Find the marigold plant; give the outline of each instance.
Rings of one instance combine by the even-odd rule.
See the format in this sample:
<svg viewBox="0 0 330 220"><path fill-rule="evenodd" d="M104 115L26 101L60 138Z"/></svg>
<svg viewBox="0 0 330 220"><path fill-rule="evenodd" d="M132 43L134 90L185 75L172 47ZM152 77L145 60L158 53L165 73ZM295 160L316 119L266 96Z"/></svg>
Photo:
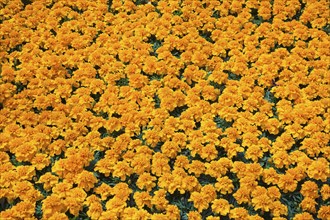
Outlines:
<svg viewBox="0 0 330 220"><path fill-rule="evenodd" d="M35 0L31 1L1 0L0 8L0 219L197 219L330 219L329 203L330 107L329 65L330 31L328 2L324 0L276 0L272 1L244 0L217 1L213 0L80 0L76 1L58 0Z"/></svg>

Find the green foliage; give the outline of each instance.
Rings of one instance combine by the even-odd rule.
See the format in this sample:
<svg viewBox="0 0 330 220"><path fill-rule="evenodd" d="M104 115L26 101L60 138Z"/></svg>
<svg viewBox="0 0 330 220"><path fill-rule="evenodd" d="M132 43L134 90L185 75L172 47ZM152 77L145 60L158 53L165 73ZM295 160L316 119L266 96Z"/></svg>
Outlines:
<svg viewBox="0 0 330 220"><path fill-rule="evenodd" d="M0 198L0 212L10 208L13 206L9 203L8 202L6 198Z"/></svg>
<svg viewBox="0 0 330 220"><path fill-rule="evenodd" d="M266 89L265 91L264 100L265 98L268 102L273 103L277 103L278 100L270 90Z"/></svg>
<svg viewBox="0 0 330 220"><path fill-rule="evenodd" d="M64 18L63 16L59 22L59 25L61 25L66 22L71 20L75 20L70 18L69 18L66 16L64 16Z"/></svg>
<svg viewBox="0 0 330 220"><path fill-rule="evenodd" d="M188 219L187 216L187 214L191 211L196 210L194 207L193 202L188 201L190 197L190 193L188 192L183 193L185 194L181 194L176 190L173 194L169 194L169 192L166 197L171 204L177 206L180 211L180 219Z"/></svg>
<svg viewBox="0 0 330 220"><path fill-rule="evenodd" d="M127 78L122 78L118 80L117 79L116 84L118 86L128 86L129 84L129 79Z"/></svg>
<svg viewBox="0 0 330 220"><path fill-rule="evenodd" d="M228 71L225 70L224 72L228 74L228 79L230 80L234 80L239 81L241 78L242 77L238 75L233 73L234 72Z"/></svg>
<svg viewBox="0 0 330 220"><path fill-rule="evenodd" d="M292 219L294 216L302 211L299 205L303 199L303 196L299 193L301 192L294 191L296 192L284 193L282 191L280 202L287 206L288 210L288 219Z"/></svg>
<svg viewBox="0 0 330 220"><path fill-rule="evenodd" d="M155 108L160 108L160 104L161 102L159 97L157 97L159 96L155 94L154 96Z"/></svg>
<svg viewBox="0 0 330 220"><path fill-rule="evenodd" d="M217 117L214 117L214 122L216 123L217 127L222 129L222 131L224 131L228 128L232 126L233 122L229 122L219 116L215 116Z"/></svg>
<svg viewBox="0 0 330 220"><path fill-rule="evenodd" d="M42 211L42 202L41 201L37 201L35 211L35 217L38 219L42 219L43 212Z"/></svg>
<svg viewBox="0 0 330 220"><path fill-rule="evenodd" d="M176 117L180 117L180 116L182 113L183 112L188 109L188 106L186 105L182 106L180 106L175 108L174 110L170 112L170 116Z"/></svg>
<svg viewBox="0 0 330 220"><path fill-rule="evenodd" d="M216 89L220 90L221 93L226 87L224 84L220 84L213 81L211 81L208 83Z"/></svg>
<svg viewBox="0 0 330 220"><path fill-rule="evenodd" d="M176 10L171 14L179 16L183 14L184 13L180 10Z"/></svg>
<svg viewBox="0 0 330 220"><path fill-rule="evenodd" d="M161 81L161 80L163 77L164 76L155 73L151 75L148 75L148 77L150 81L154 80Z"/></svg>

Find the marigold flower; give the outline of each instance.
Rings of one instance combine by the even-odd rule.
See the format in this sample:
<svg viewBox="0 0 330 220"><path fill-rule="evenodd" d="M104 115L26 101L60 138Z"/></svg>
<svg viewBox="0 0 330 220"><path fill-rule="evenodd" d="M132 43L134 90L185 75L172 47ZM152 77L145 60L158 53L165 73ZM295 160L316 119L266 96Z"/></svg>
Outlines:
<svg viewBox="0 0 330 220"><path fill-rule="evenodd" d="M231 164L228 164L225 158L221 158L220 160L216 161L212 161L209 163L205 163L205 165L206 169L205 174L207 174L215 178L217 178L221 176L226 174L228 170L231 166Z"/></svg>
<svg viewBox="0 0 330 220"><path fill-rule="evenodd" d="M146 206L150 208L151 206L151 200L152 198L148 192L135 192L133 196L134 199L136 203L138 208L143 209L144 206Z"/></svg>
<svg viewBox="0 0 330 220"><path fill-rule="evenodd" d="M120 199L124 201L126 201L127 200L129 196L132 191L126 183L119 183L115 185L112 189L112 194L115 195L116 199Z"/></svg>
<svg viewBox="0 0 330 220"><path fill-rule="evenodd" d="M24 218L28 219L29 218L33 219L35 210L35 205L31 202L23 201L21 202L20 202L13 207L12 210L14 212L13 215L14 216L17 218Z"/></svg>
<svg viewBox="0 0 330 220"><path fill-rule="evenodd" d="M273 162L276 166L278 168L288 167L290 164L291 163L290 158L287 152L279 149L278 151L273 154L272 159Z"/></svg>
<svg viewBox="0 0 330 220"><path fill-rule="evenodd" d="M246 151L245 157L248 159L250 159L254 162L258 162L259 159L262 158L263 154L263 152L261 148L257 145L251 145L251 147L250 145Z"/></svg>
<svg viewBox="0 0 330 220"><path fill-rule="evenodd" d="M311 213L316 213L316 209L317 201L316 203L315 199L309 197L305 197L300 204L300 208L301 207L303 211L307 211Z"/></svg>
<svg viewBox="0 0 330 220"><path fill-rule="evenodd" d="M69 219L65 213L63 213L55 212L50 218L49 216L49 220L67 220Z"/></svg>
<svg viewBox="0 0 330 220"><path fill-rule="evenodd" d="M168 163L169 159L163 154L158 152L153 155L151 167L151 173L159 177L166 173L170 173L170 167Z"/></svg>
<svg viewBox="0 0 330 220"><path fill-rule="evenodd" d="M55 194L61 198L63 198L67 197L70 190L71 188L72 190L73 184L71 183L65 182L61 182L57 184L52 188L53 195L54 194Z"/></svg>
<svg viewBox="0 0 330 220"><path fill-rule="evenodd" d="M128 162L124 161L120 161L112 168L114 169L113 174L114 177L118 177L119 178L123 181L125 180L127 176L128 176L133 173L133 168L131 168Z"/></svg>
<svg viewBox="0 0 330 220"><path fill-rule="evenodd" d="M136 184L141 190L146 189L148 192L152 190L153 186L154 188L156 184L154 182L156 179L157 178L152 176L148 173L142 173L144 174L140 175L136 183Z"/></svg>
<svg viewBox="0 0 330 220"><path fill-rule="evenodd" d="M236 200L239 203L237 204L248 203L251 201L250 193L251 193L250 189L247 188L249 187L240 187L233 195Z"/></svg>
<svg viewBox="0 0 330 220"><path fill-rule="evenodd" d="M102 215L100 214L104 211L103 210L101 203L98 203L94 202L96 203L91 203L88 208L88 210L86 214L92 219L97 219Z"/></svg>
<svg viewBox="0 0 330 220"><path fill-rule="evenodd" d="M281 190L286 193L288 192L292 192L296 189L298 181L294 179L292 175L288 174L280 174L279 177L278 184L277 184Z"/></svg>
<svg viewBox="0 0 330 220"><path fill-rule="evenodd" d="M326 185L323 185L320 192L321 192L322 198L324 201L328 199L329 197L330 199L330 186L325 184Z"/></svg>
<svg viewBox="0 0 330 220"><path fill-rule="evenodd" d="M48 172L44 174L39 178L39 179L37 183L43 183L43 187L46 191L50 191L52 187L58 183L59 178L57 176L53 175L49 172Z"/></svg>
<svg viewBox="0 0 330 220"><path fill-rule="evenodd" d="M178 153L180 152L180 148L177 143L176 143L172 141L167 141L162 145L161 149L163 154L170 158L175 158Z"/></svg>
<svg viewBox="0 0 330 220"><path fill-rule="evenodd" d="M19 146L14 150L16 158L16 160L20 162L25 161L31 161L33 157L34 157L37 152L37 149L34 143L28 142Z"/></svg>
<svg viewBox="0 0 330 220"><path fill-rule="evenodd" d="M189 201L193 202L194 206L198 211L199 212L201 212L209 207L209 203L208 199L204 198L202 193L196 192L192 192L188 201Z"/></svg>
<svg viewBox="0 0 330 220"><path fill-rule="evenodd" d="M328 218L330 214L330 206L321 206L319 209L317 217L321 219L321 220L325 220L328 219Z"/></svg>
<svg viewBox="0 0 330 220"><path fill-rule="evenodd" d="M303 212L303 213L296 214L293 218L293 220L312 220L314 219L312 215L307 212Z"/></svg>
<svg viewBox="0 0 330 220"><path fill-rule="evenodd" d="M122 200L121 198L115 197L113 198L108 200L106 204L106 206L105 204L107 210L113 213L117 213L115 214L117 215L122 212L127 205L126 200Z"/></svg>
<svg viewBox="0 0 330 220"><path fill-rule="evenodd" d="M1 172L1 176L0 183L4 188L8 188L16 184L15 183L17 180L18 182L18 177L17 172L13 171L8 171L6 172Z"/></svg>
<svg viewBox="0 0 330 220"><path fill-rule="evenodd" d="M218 151L216 149L214 144L208 144L202 148L202 152L200 154L201 158L205 159L206 161L210 161L216 159L218 155Z"/></svg>
<svg viewBox="0 0 330 220"><path fill-rule="evenodd" d="M270 199L267 194L262 194L264 195L255 196L257 197L252 198L252 203L255 209L256 210L260 209L266 212L268 212L270 210L271 204L272 203Z"/></svg>
<svg viewBox="0 0 330 220"><path fill-rule="evenodd" d="M64 204L62 199L56 195L50 195L44 199L42 205L43 217L48 218L57 213L64 213L67 209Z"/></svg>
<svg viewBox="0 0 330 220"><path fill-rule="evenodd" d="M166 198L166 191L164 189L160 189L156 191L155 191L154 195L151 200L152 205L155 205L156 208L161 211L166 209L166 208L169 203L169 202Z"/></svg>
<svg viewBox="0 0 330 220"><path fill-rule="evenodd" d="M283 204L279 201L274 201L271 206L271 212L275 217L279 217L283 215L287 215L288 211L288 210L287 206Z"/></svg>
<svg viewBox="0 0 330 220"><path fill-rule="evenodd" d="M232 193L234 188L233 181L226 176L218 178L217 179L217 183L216 181L215 186L216 190L222 194L225 194Z"/></svg>
<svg viewBox="0 0 330 220"><path fill-rule="evenodd" d="M308 197L314 199L318 198L319 196L318 191L318 187L316 183L312 181L308 180L309 181L304 182L302 185L300 192L304 197Z"/></svg>
<svg viewBox="0 0 330 220"><path fill-rule="evenodd" d="M307 170L307 174L309 177L317 180L326 181L327 178L329 178L330 174L329 164L327 160L324 158L318 158L317 160L313 161L311 165L309 166Z"/></svg>
<svg viewBox="0 0 330 220"><path fill-rule="evenodd" d="M193 211L189 211L191 212L187 213L188 218L192 220L201 220L202 218L201 214L199 213L201 212Z"/></svg>
<svg viewBox="0 0 330 220"><path fill-rule="evenodd" d="M68 198L65 198L64 203L67 208L68 208L68 210L72 215L77 216L79 215L79 211L83 210L81 209L83 208L81 203L74 198L70 197L66 197Z"/></svg>
<svg viewBox="0 0 330 220"><path fill-rule="evenodd" d="M198 160L192 160L188 167L188 173L191 174L193 173L196 177L198 177L202 174L204 173L205 169L205 164L202 162Z"/></svg>
<svg viewBox="0 0 330 220"><path fill-rule="evenodd" d="M223 199L215 199L212 203L212 208L213 212L214 212L223 216L225 216L229 213L230 209L231 206L227 200Z"/></svg>
<svg viewBox="0 0 330 220"><path fill-rule="evenodd" d="M246 219L249 215L248 216L248 211L245 209L241 207L239 207L237 208L231 209L229 213L229 217L233 219Z"/></svg>
<svg viewBox="0 0 330 220"><path fill-rule="evenodd" d="M50 164L50 160L46 154L38 153L37 153L31 161L31 163L37 170L41 170Z"/></svg>
<svg viewBox="0 0 330 220"><path fill-rule="evenodd" d="M105 158L103 159L102 159L97 162L95 167L94 170L104 174L107 177L112 173L114 169L114 165L116 164L116 161L109 159Z"/></svg>

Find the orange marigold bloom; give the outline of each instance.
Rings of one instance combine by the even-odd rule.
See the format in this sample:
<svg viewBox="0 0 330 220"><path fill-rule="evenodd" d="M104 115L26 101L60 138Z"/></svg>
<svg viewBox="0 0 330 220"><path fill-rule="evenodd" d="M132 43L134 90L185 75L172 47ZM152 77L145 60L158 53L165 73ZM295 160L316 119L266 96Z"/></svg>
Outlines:
<svg viewBox="0 0 330 220"><path fill-rule="evenodd" d="M75 181L78 185L78 187L80 187L87 191L88 191L94 187L95 183L99 182L92 172L90 172L85 170L80 173Z"/></svg>
<svg viewBox="0 0 330 220"><path fill-rule="evenodd" d="M201 158L205 159L206 161L210 161L214 159L218 156L218 151L216 149L214 144L208 144L202 148L202 152L200 154Z"/></svg>
<svg viewBox="0 0 330 220"><path fill-rule="evenodd" d="M151 201L153 206L154 204L156 208L156 209L161 210L159 211L165 210L167 206L169 203L169 202L166 198L166 191L164 189L160 189L156 191L155 190L154 196L153 196Z"/></svg>
<svg viewBox="0 0 330 220"><path fill-rule="evenodd" d="M272 159L273 163L275 164L277 168L281 168L289 166L291 163L289 155L286 151L278 149L278 151L277 151L273 154Z"/></svg>
<svg viewBox="0 0 330 220"><path fill-rule="evenodd" d="M328 220L330 215L330 206L321 206L319 209L317 217L321 219L322 220Z"/></svg>
<svg viewBox="0 0 330 220"><path fill-rule="evenodd" d="M42 205L43 217L47 219L56 213L64 213L67 209L64 204L62 199L56 195L53 194L47 197L42 201Z"/></svg>
<svg viewBox="0 0 330 220"><path fill-rule="evenodd" d="M67 220L69 219L65 213L63 213L55 212L55 213L47 219L52 220Z"/></svg>
<svg viewBox="0 0 330 220"><path fill-rule="evenodd" d="M308 197L314 199L318 198L319 196L318 191L318 187L316 183L312 181L308 180L309 181L304 182L302 185L300 192L304 197Z"/></svg>
<svg viewBox="0 0 330 220"><path fill-rule="evenodd" d="M272 201L270 199L267 194L261 194L263 195L259 195L253 198L252 199L252 203L254 207L255 210L261 209L263 211L268 212L270 209Z"/></svg>
<svg viewBox="0 0 330 220"><path fill-rule="evenodd" d="M20 180L32 180L32 179L36 174L36 172L33 166L28 166L29 165L25 166L20 166L16 167L16 171L18 176Z"/></svg>
<svg viewBox="0 0 330 220"><path fill-rule="evenodd" d="M49 172L46 173L40 177L38 181L36 182L39 183L43 183L43 187L46 191L50 191L52 187L58 183L59 178L57 176L53 175Z"/></svg>
<svg viewBox="0 0 330 220"><path fill-rule="evenodd" d="M251 145L251 147L250 145L246 151L245 156L247 159L251 159L254 162L258 162L259 159L262 158L263 154L263 152L261 148L257 145Z"/></svg>
<svg viewBox="0 0 330 220"><path fill-rule="evenodd" d="M83 207L81 203L79 201L72 197L67 197L66 199L65 197L64 204L67 208L70 213L71 214L75 216L78 216L80 211L81 211Z"/></svg>
<svg viewBox="0 0 330 220"><path fill-rule="evenodd" d="M201 188L201 193L206 200L207 198L209 202L210 202L217 198L216 190L213 185L209 184L206 185Z"/></svg>
<svg viewBox="0 0 330 220"><path fill-rule="evenodd" d="M305 197L300 204L300 208L301 207L303 211L307 211L311 213L315 213L316 212L316 208L317 202L316 203L315 199L309 197Z"/></svg>
<svg viewBox="0 0 330 220"><path fill-rule="evenodd" d="M118 177L119 178L123 181L125 180L127 176L128 176L133 173L133 168L131 168L128 162L124 161L120 161L116 163L116 165L112 168L114 169L113 174L114 177Z"/></svg>
<svg viewBox="0 0 330 220"><path fill-rule="evenodd" d="M194 206L198 211L199 212L201 212L209 207L209 203L208 199L204 198L202 193L198 192L192 192L188 201L189 201L193 202Z"/></svg>
<svg viewBox="0 0 330 220"><path fill-rule="evenodd" d="M101 200L105 200L111 195L112 189L110 186L104 183L102 183L102 184L94 189L94 192L97 194L101 195Z"/></svg>
<svg viewBox="0 0 330 220"><path fill-rule="evenodd" d="M221 192L219 193L226 195L224 194L232 193L234 188L233 182L228 176L224 176L224 177L217 178L217 182L215 183L215 187L218 192Z"/></svg>
<svg viewBox="0 0 330 220"><path fill-rule="evenodd" d="M146 154L144 153L139 153L141 154L136 154L136 156L132 159L131 163L131 167L133 167L133 171L139 175L143 174L145 172L150 172L151 168L151 162L150 157L146 156Z"/></svg>
<svg viewBox="0 0 330 220"><path fill-rule="evenodd" d="M322 198L325 202L329 197L330 199L330 186L326 184L324 185L323 185L320 192L321 192Z"/></svg>
<svg viewBox="0 0 330 220"><path fill-rule="evenodd" d="M144 189L148 191L148 192L152 190L152 188L156 186L157 185L153 182L156 180L156 177L152 176L148 173L142 173L144 174L140 175L136 183L137 186L142 190Z"/></svg>
<svg viewBox="0 0 330 220"><path fill-rule="evenodd" d="M98 219L101 215L101 214L103 211L102 204L97 202L93 203L91 203L88 208L87 215L92 219Z"/></svg>
<svg viewBox="0 0 330 220"><path fill-rule="evenodd" d="M15 157L16 155L16 160L20 162L25 161L31 161L33 157L34 157L37 152L37 149L34 143L28 142L26 142L19 146L15 149L14 148Z"/></svg>
<svg viewBox="0 0 330 220"><path fill-rule="evenodd" d="M247 218L249 215L247 210L241 207L237 208L235 208L230 210L229 215L230 218L232 219L236 219L238 220L243 219L247 219Z"/></svg>
<svg viewBox="0 0 330 220"><path fill-rule="evenodd" d="M116 162L114 159L109 159L106 158L102 159L97 162L95 167L94 170L104 174L107 177L112 173L114 169L114 164L115 166Z"/></svg>
<svg viewBox="0 0 330 220"><path fill-rule="evenodd" d="M162 145L161 149L163 154L170 158L175 158L180 151L181 149L178 145L178 144L172 141L167 141Z"/></svg>
<svg viewBox="0 0 330 220"><path fill-rule="evenodd" d="M55 194L61 198L62 199L68 196L68 194L70 190L71 188L72 190L73 184L71 183L65 182L61 182L57 184L52 188L52 189L53 194Z"/></svg>
<svg viewBox="0 0 330 220"><path fill-rule="evenodd" d="M161 153L158 152L154 154L152 158L151 173L159 177L166 173L170 173L171 167L170 169L169 163L168 165L169 160L167 156Z"/></svg>
<svg viewBox="0 0 330 220"><path fill-rule="evenodd" d="M276 186L272 186L268 188L267 189L267 195L268 195L270 199L275 200L276 200L280 199L281 195L280 191Z"/></svg>
<svg viewBox="0 0 330 220"><path fill-rule="evenodd" d="M199 177L203 172L204 174L205 168L205 164L202 162L198 160L192 160L188 167L188 173L191 174L193 173L196 177Z"/></svg>
<svg viewBox="0 0 330 220"><path fill-rule="evenodd" d="M14 213L13 213L16 218L13 219L34 219L35 208L35 204L34 204L30 201L23 201L21 202L20 202L14 206L13 207L12 209Z"/></svg>
<svg viewBox="0 0 330 220"><path fill-rule="evenodd" d="M237 200L238 204L247 203L248 203L252 200L251 199L250 195L251 191L252 190L247 187L243 186L239 188L233 195L236 200Z"/></svg>
<svg viewBox="0 0 330 220"><path fill-rule="evenodd" d="M329 162L324 158L318 158L317 160L313 161L311 165L308 167L307 171L307 175L311 178L318 180L324 181L325 182L330 175Z"/></svg>
<svg viewBox="0 0 330 220"><path fill-rule="evenodd" d="M215 178L222 177L220 176L225 175L230 168L231 166L231 161L226 161L229 159L225 158L221 158L220 160L216 161L212 161L209 163L205 163L205 165L206 169L205 174L207 174Z"/></svg>
<svg viewBox="0 0 330 220"><path fill-rule="evenodd" d="M50 160L48 156L48 155L41 153L37 153L31 161L31 163L37 170L41 170L50 164Z"/></svg>
<svg viewBox="0 0 330 220"><path fill-rule="evenodd" d="M294 177L292 175L288 174L280 174L279 176L278 185L281 190L283 190L284 193L291 192L293 192L297 187L298 181L294 179Z"/></svg>
<svg viewBox="0 0 330 220"><path fill-rule="evenodd" d="M141 192L135 192L133 197L135 201L137 206L139 209L143 209L144 206L146 206L150 208L151 208L152 204L151 206L151 200L152 198L148 192L143 191Z"/></svg>
<svg viewBox="0 0 330 220"><path fill-rule="evenodd" d="M116 213L117 215L122 212L127 205L126 200L127 199L123 200L115 196L114 198L108 200L106 204L106 206L105 204L107 210L113 213ZM110 218L108 219L112 219L114 218Z"/></svg>
<svg viewBox="0 0 330 220"><path fill-rule="evenodd" d="M223 199L217 199L212 202L212 211L223 216L225 216L229 213L230 209L231 206L227 200Z"/></svg>
<svg viewBox="0 0 330 220"><path fill-rule="evenodd" d="M117 199L122 199L120 200L126 201L129 197L129 196L132 191L126 183L119 183L113 187L112 190L112 194L114 194Z"/></svg>
<svg viewBox="0 0 330 220"><path fill-rule="evenodd" d="M301 213L297 214L296 214L293 219L294 220L313 220L314 218L312 215L306 212Z"/></svg>
<svg viewBox="0 0 330 220"><path fill-rule="evenodd" d="M287 206L283 204L279 201L274 201L271 206L271 213L276 217L278 217L282 215L287 215L288 211Z"/></svg>
<svg viewBox="0 0 330 220"><path fill-rule="evenodd" d="M188 218L188 219L195 220L202 220L202 216L201 216L200 212L195 211L191 211L187 214Z"/></svg>

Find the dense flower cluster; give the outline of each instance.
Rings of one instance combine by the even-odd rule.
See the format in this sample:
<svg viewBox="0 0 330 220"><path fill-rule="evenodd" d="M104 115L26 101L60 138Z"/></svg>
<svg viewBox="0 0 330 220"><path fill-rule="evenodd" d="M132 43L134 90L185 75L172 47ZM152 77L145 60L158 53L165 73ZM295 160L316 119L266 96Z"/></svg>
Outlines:
<svg viewBox="0 0 330 220"><path fill-rule="evenodd" d="M2 0L0 4L0 66L0 219L71 219L75 218L108 220L113 219L202 219L213 220L222 218L233 219L317 219L325 220L330 218L329 157L330 130L329 9L327 0L230 0L226 1L210 0L38 0L27 1Z"/></svg>

